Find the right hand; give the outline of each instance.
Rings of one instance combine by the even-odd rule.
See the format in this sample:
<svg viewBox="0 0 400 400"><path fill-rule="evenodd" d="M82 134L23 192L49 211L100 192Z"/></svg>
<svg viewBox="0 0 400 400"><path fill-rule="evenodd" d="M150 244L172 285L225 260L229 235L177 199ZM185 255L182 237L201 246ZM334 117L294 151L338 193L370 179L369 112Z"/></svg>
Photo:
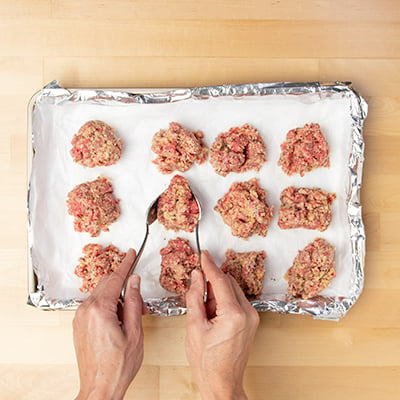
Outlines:
<svg viewBox="0 0 400 400"><path fill-rule="evenodd" d="M243 377L249 354L259 322L259 317L257 312L251 305L233 277L223 272L216 266L208 252L203 251L201 255L203 270L208 279L208 294L207 303L203 301L204 287L204 281L201 271L197 270L192 271L190 288L186 294L187 318L186 354L203 399L222 399L226 400L237 399L247 399L243 386Z"/></svg>

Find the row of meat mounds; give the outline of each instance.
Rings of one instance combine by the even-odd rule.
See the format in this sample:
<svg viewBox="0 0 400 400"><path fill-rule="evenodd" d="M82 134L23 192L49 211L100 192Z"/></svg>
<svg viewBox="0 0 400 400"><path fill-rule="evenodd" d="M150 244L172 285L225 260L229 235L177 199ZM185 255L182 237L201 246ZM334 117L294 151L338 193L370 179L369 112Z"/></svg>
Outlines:
<svg viewBox="0 0 400 400"><path fill-rule="evenodd" d="M246 238L254 234L265 236L274 211L265 201L266 191L259 187L257 179L246 182L234 183L228 193L220 200L215 208L230 227L233 235ZM258 171L266 160L266 151L264 143L257 130L246 123L243 127L235 127L219 135L210 149L210 161L216 172L223 176L231 172L239 173L252 169ZM317 188L298 188L288 187L281 195L282 206L279 212L279 225L282 229L297 228L318 229L322 231L327 228L332 217L330 205L336 196ZM75 229L79 231L88 231L95 237L100 229L108 230L108 226L119 216L118 200L112 200L112 186L105 177L99 177L89 189L89 197L86 202L82 193L91 183L87 182L74 188L68 197L69 212L75 216ZM168 173L176 170L185 171L196 161L200 163L204 162L207 156L207 150L202 142L202 132L190 132L176 123L171 123L168 130L160 130L153 138L152 149L158 156L155 161L161 173ZM309 124L302 128L292 130L288 133L286 142L281 145L282 152L279 163L287 174L300 173L300 176L316 167L329 167L329 148L318 124ZM80 131L83 142L74 137L71 154L77 162L89 167L106 164L109 159L118 161L122 147L109 132L99 121L90 121L82 127ZM330 263L322 262L322 267L328 265L329 274L321 274L322 268L311 268L310 259L303 255L313 253L314 265L321 264L321 257L326 260L333 247L326 243L322 243L320 239L309 245L296 259L308 259L309 266L304 268L304 262L296 266L296 261L290 271L302 271L303 278L308 272L308 276L299 286L299 273L293 274L288 273L291 294L305 298L313 296L329 284L329 280L324 284L320 283L327 277L333 275L333 256L329 257ZM232 250L227 251L227 260L221 268L226 272L230 272L238 281L248 296L258 296L262 289L264 252L251 252L234 255ZM195 252L187 252L187 243L172 242L170 248L162 249L160 254L169 261L161 264L162 269L160 279L163 287L176 293L184 292L188 275L195 265L186 262L184 258L193 259ZM83 257L77 269L77 274L85 279L89 273ZM168 225L171 215L166 218L160 215L158 220L168 229L185 230L184 225L176 229ZM100 154L106 155L107 159L98 165L94 159ZM82 209L92 209L89 217L82 218ZM86 230L82 220L91 226L93 221L97 229ZM100 217L97 222L92 220L95 213ZM108 135L102 143L105 129ZM172 198L175 189L171 189L169 194ZM85 142L95 148L85 147ZM81 206L76 207L76 199ZM88 134L91 129L94 134ZM86 207L92 202L92 207ZM178 278L183 273L183 279ZM98 185L99 191L94 190Z"/></svg>
<svg viewBox="0 0 400 400"><path fill-rule="evenodd" d="M251 170L259 171L263 164L267 159L266 155L267 151L265 143L256 128L248 124L238 127L232 127L228 131L220 133L211 146L209 152L210 162L216 173L224 177L230 173L239 173ZM171 122L168 129L162 129L153 136L151 149L157 156L153 162L157 165L160 172L166 174L176 171L185 172L196 162L200 165L206 161L208 150L203 141L204 135L201 131L189 131L176 122ZM281 144L281 155L278 164L288 176L298 173L302 176L306 173L320 167L329 167L329 147L318 123L307 124L302 128L291 129L288 133L285 142Z"/></svg>

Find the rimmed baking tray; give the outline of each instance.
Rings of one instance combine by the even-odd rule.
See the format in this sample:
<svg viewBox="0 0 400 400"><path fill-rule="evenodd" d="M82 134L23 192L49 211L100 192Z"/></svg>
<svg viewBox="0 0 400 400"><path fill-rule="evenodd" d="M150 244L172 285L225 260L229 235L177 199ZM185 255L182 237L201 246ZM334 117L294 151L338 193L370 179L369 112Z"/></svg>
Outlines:
<svg viewBox="0 0 400 400"><path fill-rule="evenodd" d="M251 171L242 175L232 174L225 178L216 175L209 164L193 167L183 174L191 182L205 210L200 229L201 246L210 250L218 263L222 263L227 247L238 251L267 250L266 273L263 296L251 303L257 310L309 315L319 319L337 320L343 317L360 296L364 279L365 237L360 201L364 147L362 129L367 113L367 103L348 83L264 83L173 89L64 89L55 80L33 96L29 104L28 147L29 188L28 193L28 236L29 248L28 273L28 304L46 310L75 309L84 298L79 291L80 280L72 274L84 243L88 242L113 243L125 251L140 244L144 231L144 212L151 200L168 185L171 176L160 175L151 161L154 157L149 146L153 134L173 120L189 128L202 130L208 147L220 132L244 123L250 123L258 129L266 142L268 160L258 173ZM213 208L218 197L227 191L232 182L254 178L267 190L267 201L275 207L275 216L266 238L252 238L247 241L232 237ZM121 203L122 219L97 239L73 231L71 217L66 214L65 195L75 184L92 179L102 174L110 177ZM317 186L338 194L333 208L334 218L327 232L319 233L298 229L282 232L276 225L280 191L288 185L299 186ZM337 276L330 286L316 298L305 300L289 298L284 274L297 252L316 237L323 237L335 245ZM303 178L285 176L277 165L280 144L289 130L310 122L319 122L327 138L331 153L331 168L313 171ZM90 169L74 165L69 157L70 141L79 126L90 119L102 119L114 126L125 144L123 156L116 166ZM144 298L151 313L164 316L179 315L186 313L184 301L165 292L158 285L157 251L172 236L157 226L152 228L149 248L137 270L142 277Z"/></svg>

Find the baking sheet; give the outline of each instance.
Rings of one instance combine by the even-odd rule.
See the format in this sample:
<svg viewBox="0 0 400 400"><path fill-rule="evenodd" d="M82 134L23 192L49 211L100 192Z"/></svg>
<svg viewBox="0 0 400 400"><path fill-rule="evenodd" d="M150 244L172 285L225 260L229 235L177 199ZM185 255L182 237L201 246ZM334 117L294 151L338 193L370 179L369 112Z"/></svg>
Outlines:
<svg viewBox="0 0 400 400"><path fill-rule="evenodd" d="M189 129L203 131L206 145L210 147L217 135L233 126L249 123L258 129L266 144L268 160L258 173L254 171L222 177L216 174L209 163L194 166L182 175L188 179L202 206L200 233L201 248L209 249L218 265L223 262L225 250L232 248L236 251L265 250L267 254L263 296L252 304L259 310L310 314L317 318L337 319L343 316L359 296L363 284L364 234L359 203L363 155L362 124L366 114L366 103L346 84L324 85L316 84L257 84L174 90L156 90L139 92L130 90L65 90L53 82L34 97L32 111L32 147L34 151L28 200L31 263L37 279L37 288L31 292L29 302L42 308L73 308L85 297L79 290L82 281L73 274L83 247L86 243L114 244L125 252L130 247L139 248L145 232L145 213L148 206L168 185L173 175L161 175L152 161L155 157L150 148L153 135L174 120ZM233 237L219 215L213 209L218 199L227 192L232 182L247 180L256 176L267 193L267 202L276 209L266 237L253 237L248 240ZM66 195L76 184L96 179L101 174L111 179L116 197L120 199L121 218L97 238L73 231L73 218L66 211ZM323 237L336 247L335 259L337 276L316 300L305 301L286 298L287 284L283 277L298 251L317 237ZM321 233L302 229L282 230L277 226L280 193L285 187L292 186L320 187L337 195L332 207L333 219L327 231ZM319 123L329 143L331 167L318 169L303 176L287 177L277 165L281 145L289 130L311 122ZM122 157L117 164L107 167L85 168L73 162L69 154L72 136L89 119L99 119L114 127L124 145ZM161 288L158 282L160 267L159 249L177 235L156 223L151 226L149 239L136 271L142 278L142 294L151 312L160 315L178 315L185 312L184 303ZM178 233L195 245L194 234Z"/></svg>

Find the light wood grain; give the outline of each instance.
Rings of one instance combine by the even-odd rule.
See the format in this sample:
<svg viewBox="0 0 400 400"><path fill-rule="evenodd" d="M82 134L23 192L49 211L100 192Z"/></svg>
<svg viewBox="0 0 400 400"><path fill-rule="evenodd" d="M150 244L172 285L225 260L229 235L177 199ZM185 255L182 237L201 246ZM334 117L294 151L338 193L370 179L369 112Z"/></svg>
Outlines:
<svg viewBox="0 0 400 400"><path fill-rule="evenodd" d="M166 3L162 0L151 0L142 5L140 1L120 0L114 1L112 9L105 7L96 7L96 0L88 0L84 5L80 2L52 1L52 16L59 18L78 18L82 19L93 18L131 19L136 18L146 19L151 18L176 20L178 11L179 19L235 19L292 20L294 15L299 20L327 20L352 21L356 16L358 21L396 21L400 14L396 8L396 0L386 0L380 3L370 0L362 3L339 0L333 4L328 1L316 1L300 2L295 0L279 1L280 0L262 2L255 0L238 0L227 3L223 0L205 0L198 2L188 2L184 0L174 0Z"/></svg>
<svg viewBox="0 0 400 400"><path fill-rule="evenodd" d="M99 85L103 87L122 87L127 84L131 87L174 87L178 81L181 87L235 83L258 82L264 81L266 76L266 70L271 80L289 80L296 74L301 81L309 81L315 79L319 71L318 60L312 59L276 59L252 58L250 63L247 58L189 57L134 57L130 56L109 58L99 57L89 57L85 63L76 64L76 58L58 57L44 58L44 76L49 82L57 77L64 85L76 84L80 87L95 87ZM115 74L115 65L118 65L118 75Z"/></svg>
<svg viewBox="0 0 400 400"><path fill-rule="evenodd" d="M225 20L183 20L175 19L172 25L171 21L159 19L149 19L139 24L137 20L117 20L115 24L110 24L110 20L54 19L34 19L16 20L4 19L0 24L3 34L0 40L0 50L3 55L17 56L24 52L31 57L40 53L47 56L60 56L67 55L79 57L98 56L106 57L123 56L173 56L230 57L253 58L262 55L269 58L286 57L289 53L292 57L353 58L359 57L370 58L372 53L377 58L393 59L399 53L400 45L398 39L400 32L399 24L388 22L362 22L344 23L336 21Z"/></svg>
<svg viewBox="0 0 400 400"><path fill-rule="evenodd" d="M44 85L54 79L69 87L177 87L250 82L287 81L351 81L369 103L369 114L365 126L365 164L361 197L367 236L366 278L362 296L344 319L337 323L318 321L299 316L263 313L245 377L245 386L250 399L364 399L394 400L400 398L400 188L400 3L396 0L337 1L321 0L237 0L171 1L156 0L74 1L60 0L1 0L0 5L0 71L2 95L0 101L2 128L0 135L0 217L2 222L0 233L0 312L2 324L0 347L0 399L72 399L79 385L72 338L72 312L45 312L26 306L27 292L26 200L27 180L27 105L31 96ZM145 357L142 369L127 393L126 399L200 399L185 357L184 344L186 317L162 318L146 316L144 320L145 338Z"/></svg>

